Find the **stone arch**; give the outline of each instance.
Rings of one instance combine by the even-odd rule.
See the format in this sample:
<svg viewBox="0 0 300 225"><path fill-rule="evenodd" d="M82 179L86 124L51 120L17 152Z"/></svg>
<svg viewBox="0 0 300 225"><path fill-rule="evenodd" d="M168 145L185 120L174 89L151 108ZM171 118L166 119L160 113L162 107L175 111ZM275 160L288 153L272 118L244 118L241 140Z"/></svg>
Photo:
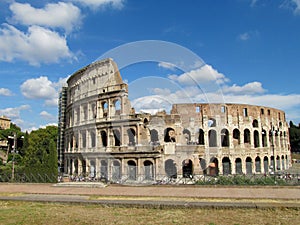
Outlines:
<svg viewBox="0 0 300 225"><path fill-rule="evenodd" d="M254 119L252 123L253 128L258 128L259 126L258 120Z"/></svg>
<svg viewBox="0 0 300 225"><path fill-rule="evenodd" d="M104 101L100 104L102 105L103 113L103 117L107 117L108 115L108 105L107 101Z"/></svg>
<svg viewBox="0 0 300 225"><path fill-rule="evenodd" d="M267 134L266 130L262 130L262 147L267 147Z"/></svg>
<svg viewBox="0 0 300 225"><path fill-rule="evenodd" d="M108 177L108 164L106 160L101 160L100 165L101 163L100 168L100 178L105 178L107 181Z"/></svg>
<svg viewBox="0 0 300 225"><path fill-rule="evenodd" d="M182 165L182 174L184 178L191 178L193 175L193 164L192 160L188 159L184 159L186 160L183 160Z"/></svg>
<svg viewBox="0 0 300 225"><path fill-rule="evenodd" d="M78 159L74 159L74 174L78 175L79 171L79 167L78 169L79 165Z"/></svg>
<svg viewBox="0 0 300 225"><path fill-rule="evenodd" d="M169 127L165 129L164 134L164 141L167 142L176 142L176 138L175 131L173 128Z"/></svg>
<svg viewBox="0 0 300 225"><path fill-rule="evenodd" d="M102 130L100 133L102 142L102 146L107 147L107 135L106 131Z"/></svg>
<svg viewBox="0 0 300 225"><path fill-rule="evenodd" d="M158 133L159 132L155 129L151 129L153 130L150 130L150 135L151 143L155 144L159 142Z"/></svg>
<svg viewBox="0 0 300 225"><path fill-rule="evenodd" d="M237 128L233 130L233 145L236 146L240 145L240 133L239 128L238 130Z"/></svg>
<svg viewBox="0 0 300 225"><path fill-rule="evenodd" d="M120 115L121 113L121 101L118 99L117 99L112 103L114 103L115 115Z"/></svg>
<svg viewBox="0 0 300 225"><path fill-rule="evenodd" d="M221 141L222 147L229 147L229 132L228 130L224 128L224 129L221 130Z"/></svg>
<svg viewBox="0 0 300 225"><path fill-rule="evenodd" d="M251 145L251 143L250 139L251 141L250 134L250 130L246 128L244 131L244 144L249 146L246 146L249 147L250 143Z"/></svg>
<svg viewBox="0 0 300 225"><path fill-rule="evenodd" d="M281 170L280 158L281 157L277 155L276 160L276 168L277 170Z"/></svg>
<svg viewBox="0 0 300 225"><path fill-rule="evenodd" d="M91 146L89 147L95 148L96 146L96 132L92 130L91 129L90 134Z"/></svg>
<svg viewBox="0 0 300 225"><path fill-rule="evenodd" d="M266 155L263 160L265 161L263 162L264 168L264 173L268 173L269 171L269 159Z"/></svg>
<svg viewBox="0 0 300 225"><path fill-rule="evenodd" d="M203 129L199 129L198 144L201 145L205 145L204 133Z"/></svg>
<svg viewBox="0 0 300 225"><path fill-rule="evenodd" d="M207 173L207 163L205 159L203 158L199 158L200 167L202 171L202 172L205 176Z"/></svg>
<svg viewBox="0 0 300 225"><path fill-rule="evenodd" d="M258 155L255 159L255 172L257 173L261 173L261 159Z"/></svg>
<svg viewBox="0 0 300 225"><path fill-rule="evenodd" d="M247 157L246 160L246 174L252 174L252 158L251 157Z"/></svg>
<svg viewBox="0 0 300 225"><path fill-rule="evenodd" d="M96 176L96 164L94 160L91 160L90 163L90 176L91 178L95 178Z"/></svg>
<svg viewBox="0 0 300 225"><path fill-rule="evenodd" d="M86 176L86 171L87 173L86 168L86 161L84 158L82 161L82 175L85 176Z"/></svg>
<svg viewBox="0 0 300 225"><path fill-rule="evenodd" d="M254 132L254 147L256 148L260 147L259 138L259 133L256 129Z"/></svg>
<svg viewBox="0 0 300 225"><path fill-rule="evenodd" d="M121 178L121 165L119 161L120 160L114 160L112 163L112 180L115 181L119 181Z"/></svg>
<svg viewBox="0 0 300 225"><path fill-rule="evenodd" d="M231 162L229 158L230 157L225 157L222 159L223 175L230 175L232 173L231 170Z"/></svg>
<svg viewBox="0 0 300 225"><path fill-rule="evenodd" d="M217 176L219 173L219 168L218 163L219 163L217 158L216 157L212 157L210 160L209 167L208 166L209 171L209 175L213 176Z"/></svg>
<svg viewBox="0 0 300 225"><path fill-rule="evenodd" d="M209 147L215 147L219 146L217 144L217 134L216 130L211 129L213 130L209 130L208 135L209 143Z"/></svg>
<svg viewBox="0 0 300 225"><path fill-rule="evenodd" d="M129 146L135 146L136 144L136 134L135 129L131 128L129 128L128 130L127 128L128 140Z"/></svg>
<svg viewBox="0 0 300 225"><path fill-rule="evenodd" d="M170 178L177 178L177 167L175 162L173 161L175 160L169 159L165 161L165 171L166 175Z"/></svg>
<svg viewBox="0 0 300 225"><path fill-rule="evenodd" d="M146 160L146 162L145 160L143 164L144 166L144 175L145 180L153 180L154 176L154 168L153 164L150 160Z"/></svg>
<svg viewBox="0 0 300 225"><path fill-rule="evenodd" d="M238 174L243 174L242 166L242 162L241 158L236 158L235 161L235 171L236 169L235 173Z"/></svg>
<svg viewBox="0 0 300 225"><path fill-rule="evenodd" d="M184 129L183 131L183 135L185 139L185 143L187 143L188 144L191 140L191 133L188 129Z"/></svg>
<svg viewBox="0 0 300 225"><path fill-rule="evenodd" d="M114 141L114 146L121 146L121 135L119 129L113 129Z"/></svg>
<svg viewBox="0 0 300 225"><path fill-rule="evenodd" d="M275 164L274 156L272 155L270 158L270 167L272 170L272 172L275 172L276 165Z"/></svg>
<svg viewBox="0 0 300 225"><path fill-rule="evenodd" d="M127 162L128 172L128 179L131 180L136 180L137 178L137 165L135 161L134 160L130 160Z"/></svg>

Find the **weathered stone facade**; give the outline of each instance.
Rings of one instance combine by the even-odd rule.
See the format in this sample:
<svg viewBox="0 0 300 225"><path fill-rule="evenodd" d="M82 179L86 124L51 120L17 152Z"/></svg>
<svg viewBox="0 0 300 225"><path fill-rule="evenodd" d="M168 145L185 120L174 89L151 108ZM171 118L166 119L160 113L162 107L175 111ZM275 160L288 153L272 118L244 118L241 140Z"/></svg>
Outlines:
<svg viewBox="0 0 300 225"><path fill-rule="evenodd" d="M73 74L67 81L68 86L65 90L67 97L64 114L65 118L63 131L64 139L63 159L64 163L64 173L71 175L86 175L99 178L104 177L110 181L127 180L135 180L139 181L161 179L161 175L176 178L205 174L211 175L222 174L258 174L270 172L270 167L275 165L275 170L284 170L290 166L290 156L288 127L285 121L285 113L280 110L268 107L239 104L174 104L170 113L160 112L153 115L145 113L135 113L128 98L128 85L123 82L116 64L110 59L106 59L91 64Z"/></svg>

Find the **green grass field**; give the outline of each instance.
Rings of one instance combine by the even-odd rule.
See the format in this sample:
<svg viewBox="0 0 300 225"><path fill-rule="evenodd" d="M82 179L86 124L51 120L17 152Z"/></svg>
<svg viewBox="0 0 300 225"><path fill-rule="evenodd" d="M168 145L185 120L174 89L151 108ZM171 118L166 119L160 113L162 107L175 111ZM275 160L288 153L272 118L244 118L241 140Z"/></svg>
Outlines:
<svg viewBox="0 0 300 225"><path fill-rule="evenodd" d="M0 201L0 224L7 224L67 224L130 224L132 225L149 224L207 224L212 225L241 224L297 224L300 220L300 210L280 208L272 209L193 209L173 209L138 208L116 207L97 205L66 204L50 203L17 202L11 201Z"/></svg>

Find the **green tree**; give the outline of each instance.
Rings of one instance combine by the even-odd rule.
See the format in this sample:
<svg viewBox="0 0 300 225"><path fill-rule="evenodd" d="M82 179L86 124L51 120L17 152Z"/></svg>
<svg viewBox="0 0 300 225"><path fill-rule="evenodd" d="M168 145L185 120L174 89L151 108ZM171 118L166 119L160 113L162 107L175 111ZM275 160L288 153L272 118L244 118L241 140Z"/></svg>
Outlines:
<svg viewBox="0 0 300 225"><path fill-rule="evenodd" d="M292 121L290 121L289 135L290 139L291 149L293 151L300 151L300 123L298 126L294 125Z"/></svg>
<svg viewBox="0 0 300 225"><path fill-rule="evenodd" d="M28 148L26 149L24 158L23 162L27 173L30 173L41 178L46 176L50 178L49 182L56 182L57 174L57 148L56 150L57 134L58 128L55 126L47 126L46 128L42 128L37 130L30 133L28 139ZM43 182L46 180L38 180L38 182Z"/></svg>

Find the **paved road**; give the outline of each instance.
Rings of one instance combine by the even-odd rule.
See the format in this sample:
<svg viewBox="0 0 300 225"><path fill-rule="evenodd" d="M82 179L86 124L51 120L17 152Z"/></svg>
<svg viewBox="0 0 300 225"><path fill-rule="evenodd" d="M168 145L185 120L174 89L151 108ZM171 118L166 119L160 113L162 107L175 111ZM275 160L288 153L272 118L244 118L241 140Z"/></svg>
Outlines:
<svg viewBox="0 0 300 225"><path fill-rule="evenodd" d="M300 208L300 187L246 187L198 186L181 185L179 186L132 186L110 185L105 187L96 183L77 184L69 186L62 185L56 186L49 184L20 184L2 183L0 186L0 199L5 200L18 200L35 201L58 202L88 203L99 204L120 204L133 206L140 205L153 207L156 206L176 207L174 206L195 207L250 207L254 208L263 207L287 207Z"/></svg>

